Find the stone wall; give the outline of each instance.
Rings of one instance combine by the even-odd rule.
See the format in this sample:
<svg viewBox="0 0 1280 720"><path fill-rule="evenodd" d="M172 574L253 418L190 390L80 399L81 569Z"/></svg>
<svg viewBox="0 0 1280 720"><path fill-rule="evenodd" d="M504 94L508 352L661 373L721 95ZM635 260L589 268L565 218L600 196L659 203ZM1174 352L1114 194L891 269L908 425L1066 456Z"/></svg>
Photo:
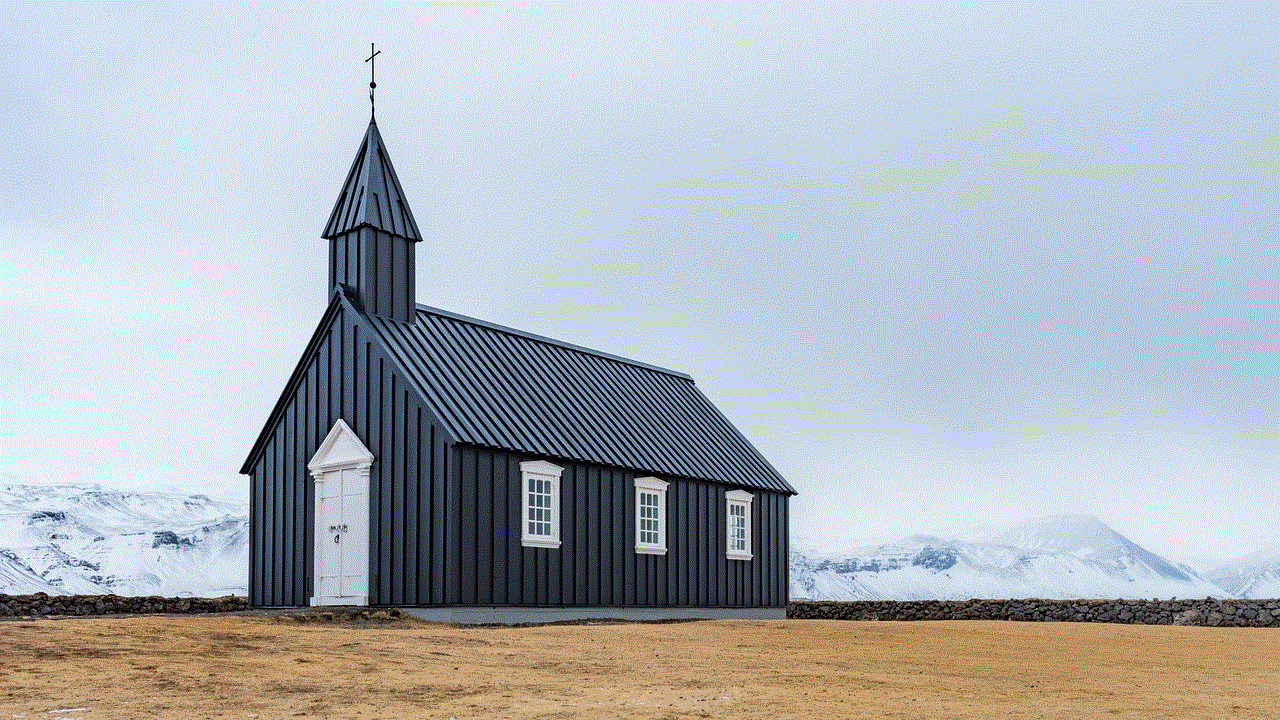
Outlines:
<svg viewBox="0 0 1280 720"><path fill-rule="evenodd" d="M880 620L996 620L1094 622L1138 624L1267 627L1280 627L1280 600L1242 599L1219 600L1207 598L1200 600L1049 600L1035 599L944 601L851 601L847 602L795 601L788 606L787 617L795 619Z"/></svg>
<svg viewBox="0 0 1280 720"><path fill-rule="evenodd" d="M0 595L0 617L12 617L54 615L96 615L130 613L211 613L247 610L247 598L240 596L226 596L218 598L182 598L153 596L147 597L131 597L112 595L93 595L51 596L44 593L38 593L31 595Z"/></svg>
<svg viewBox="0 0 1280 720"><path fill-rule="evenodd" d="M1280 600L1241 599L1216 600L1207 598L1199 600L1043 600L1039 599L940 601L794 601L787 607L787 617L794 619L879 620L991 620L1101 622L1139 624L1266 627L1280 627ZM106 595L53 596L38 593L33 595L0 595L0 617L46 616L51 615L75 616L115 614L172 613L193 614L242 611L247 609L247 598L240 596L213 598L133 597Z"/></svg>

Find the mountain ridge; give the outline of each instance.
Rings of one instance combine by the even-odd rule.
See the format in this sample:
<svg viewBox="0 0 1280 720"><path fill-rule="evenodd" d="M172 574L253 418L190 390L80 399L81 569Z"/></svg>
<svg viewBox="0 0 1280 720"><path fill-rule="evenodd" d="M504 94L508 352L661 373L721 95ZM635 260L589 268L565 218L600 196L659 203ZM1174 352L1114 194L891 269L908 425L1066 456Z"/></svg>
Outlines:
<svg viewBox="0 0 1280 720"><path fill-rule="evenodd" d="M1280 597L1280 546L1260 550L1201 574L1149 551L1090 515L1053 515L962 535L959 539L917 532L898 541L843 550L793 536L790 562L792 599L832 600L875 599L904 600L1038 597L1063 599L1183 597ZM169 490L139 491L114 490L95 484L34 485L0 483L0 593L96 594L206 596L247 593L248 520L246 503Z"/></svg>
<svg viewBox="0 0 1280 720"><path fill-rule="evenodd" d="M1271 598L1280 597L1280 543L1275 546L1263 548L1220 564L1205 573L1207 577L1220 586L1242 598Z"/></svg>
<svg viewBox="0 0 1280 720"><path fill-rule="evenodd" d="M1054 515L1022 521L1001 528L969 534L965 540L918 534L894 542L854 549L843 553L811 553L799 544L793 545L791 564L791 596L796 599L845 600L863 599L902 600L1041 597L1058 599L1099 598L1118 599L1164 597L1233 597L1230 593L1195 573L1191 568L1175 564L1140 546L1090 515Z"/></svg>

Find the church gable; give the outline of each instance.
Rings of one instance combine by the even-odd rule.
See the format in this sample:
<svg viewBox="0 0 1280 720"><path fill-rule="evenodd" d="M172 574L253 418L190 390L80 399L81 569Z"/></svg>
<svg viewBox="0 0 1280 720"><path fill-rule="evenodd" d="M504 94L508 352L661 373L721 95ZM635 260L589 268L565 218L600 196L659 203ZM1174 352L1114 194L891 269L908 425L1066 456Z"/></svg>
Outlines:
<svg viewBox="0 0 1280 720"><path fill-rule="evenodd" d="M317 365L320 357L328 357L330 353L331 334L334 327L341 325L344 308L341 290L335 289L330 298L330 302L291 374L240 470L240 474L250 474L278 428L295 402L295 397L306 382L316 383L320 378L313 377L318 371Z"/></svg>
<svg viewBox="0 0 1280 720"><path fill-rule="evenodd" d="M315 442L339 419L348 422L360 438L369 439L364 427L370 410L392 412L393 408L371 407L370 398L391 392L393 386L403 393L402 404L422 411L423 423L437 427L443 439L453 442L452 436L445 432L433 407L427 403L418 386L384 345L352 292L341 285L334 291L330 304L240 471L249 475L270 441L291 414L303 413L308 420L319 414L319 426L314 420L307 425L308 443Z"/></svg>

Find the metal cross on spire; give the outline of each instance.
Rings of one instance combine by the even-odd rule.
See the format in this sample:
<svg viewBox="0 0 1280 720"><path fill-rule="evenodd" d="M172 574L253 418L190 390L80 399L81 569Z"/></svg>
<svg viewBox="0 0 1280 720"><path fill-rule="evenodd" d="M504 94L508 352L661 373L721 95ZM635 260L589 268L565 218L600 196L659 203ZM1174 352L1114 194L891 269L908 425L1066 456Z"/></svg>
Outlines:
<svg viewBox="0 0 1280 720"><path fill-rule="evenodd" d="M380 52L375 50L375 44L371 42L371 56L364 61L370 62L371 68L370 96L371 110L371 122L374 121L374 92L376 88L375 75L375 63L374 59Z"/></svg>

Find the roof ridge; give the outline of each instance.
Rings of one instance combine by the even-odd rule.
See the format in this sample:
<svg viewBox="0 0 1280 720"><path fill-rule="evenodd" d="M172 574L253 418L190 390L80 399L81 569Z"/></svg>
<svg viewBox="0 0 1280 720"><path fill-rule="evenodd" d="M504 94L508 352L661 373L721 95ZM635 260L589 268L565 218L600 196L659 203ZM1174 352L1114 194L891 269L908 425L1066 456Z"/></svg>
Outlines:
<svg viewBox="0 0 1280 720"><path fill-rule="evenodd" d="M440 316L449 319L470 324L546 344L664 374L694 383L693 378L688 374L559 340L491 322L422 304L416 304L417 311Z"/></svg>

